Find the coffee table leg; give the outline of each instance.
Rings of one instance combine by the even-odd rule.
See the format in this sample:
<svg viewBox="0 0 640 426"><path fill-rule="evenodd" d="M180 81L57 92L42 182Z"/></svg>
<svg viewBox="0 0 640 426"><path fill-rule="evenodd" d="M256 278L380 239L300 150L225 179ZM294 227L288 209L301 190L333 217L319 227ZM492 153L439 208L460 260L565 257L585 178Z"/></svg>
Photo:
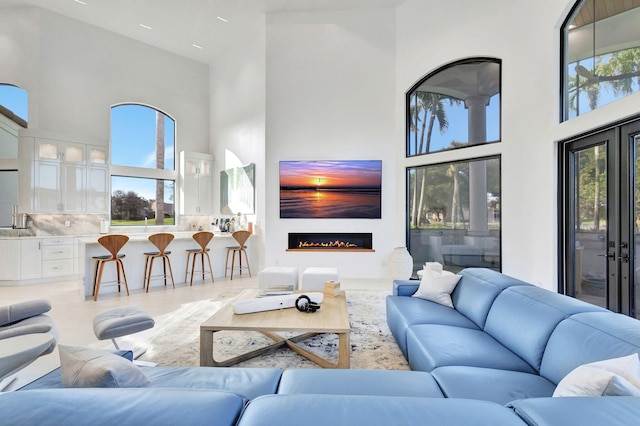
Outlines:
<svg viewBox="0 0 640 426"><path fill-rule="evenodd" d="M350 340L350 332L338 334L339 341L338 346L339 357L338 359L337 368L350 369L350 353L351 349Z"/></svg>
<svg viewBox="0 0 640 426"><path fill-rule="evenodd" d="M213 358L213 339L214 331L210 330L200 330L200 366L214 366L215 362Z"/></svg>

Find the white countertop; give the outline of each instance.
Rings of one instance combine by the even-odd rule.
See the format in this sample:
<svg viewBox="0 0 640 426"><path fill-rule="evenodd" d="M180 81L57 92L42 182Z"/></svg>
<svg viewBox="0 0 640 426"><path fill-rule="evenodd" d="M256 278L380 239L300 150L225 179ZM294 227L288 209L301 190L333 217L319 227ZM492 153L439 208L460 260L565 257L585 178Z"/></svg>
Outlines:
<svg viewBox="0 0 640 426"><path fill-rule="evenodd" d="M0 236L0 240L13 240L36 239L51 239L74 238L78 239L79 242L89 244L96 243L99 238L106 235L120 234L129 236L131 241L147 241L148 237L157 232L127 233L111 232L107 234L73 235L47 235L25 236ZM174 235L176 239L190 239L197 231L177 231L173 232L167 232ZM214 232L214 238L230 238L232 237L231 233Z"/></svg>

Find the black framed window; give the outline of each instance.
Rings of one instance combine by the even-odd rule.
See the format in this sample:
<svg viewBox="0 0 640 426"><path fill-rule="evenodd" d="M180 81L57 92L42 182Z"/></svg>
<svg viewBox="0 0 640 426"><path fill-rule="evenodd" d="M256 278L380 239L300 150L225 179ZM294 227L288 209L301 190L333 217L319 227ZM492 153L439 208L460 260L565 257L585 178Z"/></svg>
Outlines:
<svg viewBox="0 0 640 426"><path fill-rule="evenodd" d="M428 75L411 88L406 96L407 131L406 138L406 156L411 157L456 148L499 141L501 132L501 61L493 58L470 58L446 65Z"/></svg>
<svg viewBox="0 0 640 426"><path fill-rule="evenodd" d="M561 101L562 121L569 120L640 90L640 12L640 7L637 2L602 0L582 0L577 2L561 28L562 97Z"/></svg>
<svg viewBox="0 0 640 426"><path fill-rule="evenodd" d="M439 262L448 270L455 272L466 267L485 267L501 271L501 164L499 156L412 167L407 168L407 200L408 248L414 260L414 271L421 269L424 262Z"/></svg>

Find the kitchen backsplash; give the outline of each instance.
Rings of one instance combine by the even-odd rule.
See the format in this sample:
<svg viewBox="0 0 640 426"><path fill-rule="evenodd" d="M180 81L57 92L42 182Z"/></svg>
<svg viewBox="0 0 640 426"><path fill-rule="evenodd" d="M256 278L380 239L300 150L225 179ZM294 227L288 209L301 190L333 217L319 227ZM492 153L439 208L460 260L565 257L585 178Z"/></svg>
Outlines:
<svg viewBox="0 0 640 426"><path fill-rule="evenodd" d="M35 236L80 235L94 235L99 234L101 220L108 220L108 215L41 214L29 215L27 229L0 228L0 237ZM161 226L149 225L145 231L144 226L119 227L110 229L110 234L115 232L125 234L129 233L152 232L188 231L205 230L211 230L211 216L180 216L178 226Z"/></svg>

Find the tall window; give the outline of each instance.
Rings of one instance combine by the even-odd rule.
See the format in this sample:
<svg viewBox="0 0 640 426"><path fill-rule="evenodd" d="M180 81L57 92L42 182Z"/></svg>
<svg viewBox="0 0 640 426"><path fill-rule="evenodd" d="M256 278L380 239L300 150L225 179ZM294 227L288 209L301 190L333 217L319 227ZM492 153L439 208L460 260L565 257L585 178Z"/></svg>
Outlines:
<svg viewBox="0 0 640 426"><path fill-rule="evenodd" d="M485 267L501 271L501 197L500 158L495 156L487 158L407 168L408 210L408 247L414 260L414 269L421 269L424 262L438 262L444 265L445 269L455 272L466 267Z"/></svg>
<svg viewBox="0 0 640 426"><path fill-rule="evenodd" d="M562 106L562 120L571 119L640 90L640 13L640 6L637 1L583 0L577 3L562 27L562 85L563 89Z"/></svg>
<svg viewBox="0 0 640 426"><path fill-rule="evenodd" d="M8 227L12 225L13 206L18 204L18 172L17 168L19 129L27 127L28 113L28 95L26 91L16 86L5 84L0 84L0 227Z"/></svg>
<svg viewBox="0 0 640 426"><path fill-rule="evenodd" d="M407 93L407 137L406 156L410 157L455 148L498 141L500 140L500 91L501 63L498 59L482 58L472 58L446 65L425 77Z"/></svg>
<svg viewBox="0 0 640 426"><path fill-rule="evenodd" d="M116 226L121 225L175 225L175 121L161 111L142 105L126 104L112 107L111 116L111 224Z"/></svg>

